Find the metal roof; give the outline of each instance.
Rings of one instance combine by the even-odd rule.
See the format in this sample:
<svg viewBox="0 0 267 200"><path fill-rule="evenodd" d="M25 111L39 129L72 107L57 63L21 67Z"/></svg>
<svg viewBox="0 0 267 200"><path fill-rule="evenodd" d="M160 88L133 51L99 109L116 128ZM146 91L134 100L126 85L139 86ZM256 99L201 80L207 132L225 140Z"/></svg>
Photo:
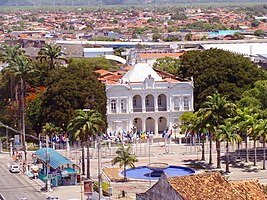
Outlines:
<svg viewBox="0 0 267 200"><path fill-rule="evenodd" d="M50 160L50 166L54 169L55 169L62 165L69 164L75 164L72 162L67 158L63 156L62 155L51 148L48 148L48 156ZM35 152L35 154L38 158L42 160L42 162L46 163L46 148L41 148Z"/></svg>
<svg viewBox="0 0 267 200"><path fill-rule="evenodd" d="M100 53L109 52L113 52L114 51L113 48L84 48L83 51L85 53Z"/></svg>

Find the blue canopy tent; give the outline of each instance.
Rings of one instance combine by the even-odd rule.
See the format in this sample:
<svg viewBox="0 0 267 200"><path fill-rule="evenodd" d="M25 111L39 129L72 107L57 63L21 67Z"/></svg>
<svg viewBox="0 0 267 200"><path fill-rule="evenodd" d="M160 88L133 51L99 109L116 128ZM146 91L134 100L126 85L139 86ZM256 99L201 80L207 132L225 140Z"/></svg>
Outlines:
<svg viewBox="0 0 267 200"><path fill-rule="evenodd" d="M75 185L77 182L77 173L75 169L74 168L75 164L67 158L51 148L48 148L48 158L47 160L46 152L46 148L38 149L35 153L37 159L43 164L43 168L39 173L39 178L43 181L45 182L47 178L46 175L46 171L47 161L49 161L50 171L49 169L49 174L53 186L70 185ZM73 169L69 167L72 165Z"/></svg>

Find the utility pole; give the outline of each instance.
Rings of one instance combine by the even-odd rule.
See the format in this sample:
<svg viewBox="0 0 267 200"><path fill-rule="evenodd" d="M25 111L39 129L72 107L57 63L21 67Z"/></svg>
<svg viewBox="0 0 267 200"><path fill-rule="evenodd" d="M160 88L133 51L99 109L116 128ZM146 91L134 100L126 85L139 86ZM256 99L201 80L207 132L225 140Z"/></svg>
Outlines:
<svg viewBox="0 0 267 200"><path fill-rule="evenodd" d="M99 136L98 141L98 180L99 196L99 200L103 199L102 198L102 176L101 161L101 140Z"/></svg>
<svg viewBox="0 0 267 200"><path fill-rule="evenodd" d="M50 182L49 173L49 166L50 168L49 164L50 160L49 158L48 145L49 145L48 142L48 136L46 136L46 173L47 177L46 184L46 189L48 193L50 190L50 186L51 186Z"/></svg>

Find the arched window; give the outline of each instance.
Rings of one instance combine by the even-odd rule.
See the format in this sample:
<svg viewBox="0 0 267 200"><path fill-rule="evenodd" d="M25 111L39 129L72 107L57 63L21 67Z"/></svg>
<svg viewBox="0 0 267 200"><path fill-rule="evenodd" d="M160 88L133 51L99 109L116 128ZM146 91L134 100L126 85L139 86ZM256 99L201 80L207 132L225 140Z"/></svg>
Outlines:
<svg viewBox="0 0 267 200"><path fill-rule="evenodd" d="M158 106L161 106L162 105L162 101L161 96L158 96Z"/></svg>
<svg viewBox="0 0 267 200"><path fill-rule="evenodd" d="M133 98L133 107L136 107L137 105L137 100L135 95Z"/></svg>
<svg viewBox="0 0 267 200"><path fill-rule="evenodd" d="M180 104L179 106L180 102L179 97L175 97L174 102L174 110L179 111L180 109Z"/></svg>
<svg viewBox="0 0 267 200"><path fill-rule="evenodd" d="M121 100L121 106L120 104L121 108L120 108L122 113L126 113L126 111L125 100Z"/></svg>
<svg viewBox="0 0 267 200"><path fill-rule="evenodd" d="M184 97L183 101L184 99L184 110L187 111L189 110L189 97Z"/></svg>
<svg viewBox="0 0 267 200"><path fill-rule="evenodd" d="M112 100L111 103L111 111L112 113L116 113L116 100Z"/></svg>
<svg viewBox="0 0 267 200"><path fill-rule="evenodd" d="M145 100L145 105L148 106L149 106L149 97L147 96Z"/></svg>

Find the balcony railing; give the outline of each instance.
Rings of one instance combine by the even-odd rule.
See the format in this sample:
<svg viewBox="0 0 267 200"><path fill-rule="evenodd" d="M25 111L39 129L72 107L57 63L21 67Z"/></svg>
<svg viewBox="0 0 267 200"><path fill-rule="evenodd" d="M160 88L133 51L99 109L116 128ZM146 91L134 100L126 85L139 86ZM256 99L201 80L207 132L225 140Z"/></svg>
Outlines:
<svg viewBox="0 0 267 200"><path fill-rule="evenodd" d="M175 112L176 111L179 111L181 109L178 107L174 107Z"/></svg>
<svg viewBox="0 0 267 200"><path fill-rule="evenodd" d="M167 111L167 107L158 107L158 111Z"/></svg>
<svg viewBox="0 0 267 200"><path fill-rule="evenodd" d="M140 107L136 108L138 107L134 108L133 107L133 112L142 112L142 108Z"/></svg>
<svg viewBox="0 0 267 200"><path fill-rule="evenodd" d="M155 111L155 108L153 107L146 107L146 112L151 112Z"/></svg>
<svg viewBox="0 0 267 200"><path fill-rule="evenodd" d="M122 113L126 113L126 109L122 109L121 112Z"/></svg>
<svg viewBox="0 0 267 200"><path fill-rule="evenodd" d="M114 114L116 113L116 110L111 110L111 113Z"/></svg>

